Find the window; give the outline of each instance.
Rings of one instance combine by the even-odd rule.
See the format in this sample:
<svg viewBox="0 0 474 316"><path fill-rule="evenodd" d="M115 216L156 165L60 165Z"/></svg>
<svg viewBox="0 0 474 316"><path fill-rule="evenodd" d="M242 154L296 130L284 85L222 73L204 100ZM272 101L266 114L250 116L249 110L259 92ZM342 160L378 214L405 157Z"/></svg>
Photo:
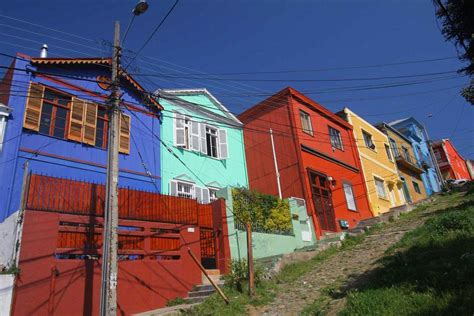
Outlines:
<svg viewBox="0 0 474 316"><path fill-rule="evenodd" d="M102 148L107 148L108 118L107 111L103 107L96 103L77 98L36 83L31 83L29 91L29 96L25 108L25 114L23 123L23 127L37 132L46 135L78 142L85 144ZM130 116L121 113L119 132L119 152L129 154L130 150L130 129L131 125Z"/></svg>
<svg viewBox="0 0 474 316"><path fill-rule="evenodd" d="M177 196L181 197L190 198L194 198L194 185L189 183L181 182L177 182Z"/></svg>
<svg viewBox="0 0 474 316"><path fill-rule="evenodd" d="M402 151L405 158L408 162L412 162L409 152L409 151L406 147L402 146Z"/></svg>
<svg viewBox="0 0 474 316"><path fill-rule="evenodd" d="M440 154L439 150L435 150L434 152L436 160L439 162L442 162L441 152Z"/></svg>
<svg viewBox="0 0 474 316"><path fill-rule="evenodd" d="M342 150L343 150L343 146L341 137L340 133L337 129L330 127L329 126L329 131L331 142L332 147L335 148Z"/></svg>
<svg viewBox="0 0 474 316"><path fill-rule="evenodd" d="M419 194L421 194L421 191L418 183L414 181L411 182L413 182L413 186L416 193L417 192Z"/></svg>
<svg viewBox="0 0 474 316"><path fill-rule="evenodd" d="M216 201L218 199L217 194L218 189L214 188L208 188L209 192L209 197L210 201Z"/></svg>
<svg viewBox="0 0 474 316"><path fill-rule="evenodd" d="M207 126L206 127L206 143L207 147L206 149L206 153L208 156L217 158L218 156L218 149L217 151L218 145L218 137L217 133L218 133L217 129Z"/></svg>
<svg viewBox="0 0 474 316"><path fill-rule="evenodd" d="M69 104L71 101L71 97L61 94L49 89L45 89L43 99L42 109L40 119L39 132L43 134L65 139L66 137L66 128L69 115Z"/></svg>
<svg viewBox="0 0 474 316"><path fill-rule="evenodd" d="M300 115L301 123L303 132L304 132L310 135L313 135L312 125L311 122L310 115L307 113L301 110L299 111Z"/></svg>
<svg viewBox="0 0 474 316"><path fill-rule="evenodd" d="M219 129L202 122L191 121L188 117L179 113L174 113L174 145L181 148L192 151L199 152L204 155L220 159L228 159L227 129Z"/></svg>
<svg viewBox="0 0 474 316"><path fill-rule="evenodd" d="M9 110L11 109L0 104L0 152L1 152L6 131L6 127L8 119L9 114L11 110Z"/></svg>
<svg viewBox="0 0 474 316"><path fill-rule="evenodd" d="M362 131L363 136L366 147L371 149L374 150L375 150L375 146L372 139L372 135L364 131Z"/></svg>
<svg viewBox="0 0 474 316"><path fill-rule="evenodd" d="M384 144L387 156L390 161L394 161L393 160L391 153L390 146L386 144Z"/></svg>
<svg viewBox="0 0 474 316"><path fill-rule="evenodd" d="M351 184L347 183L343 183L343 187L345 195L347 206L349 210L357 211L354 195L353 188Z"/></svg>
<svg viewBox="0 0 474 316"><path fill-rule="evenodd" d="M380 179L376 178L374 178L375 183L376 187L377 195L382 198L384 198L386 199L387 197L384 185L384 181Z"/></svg>
<svg viewBox="0 0 474 316"><path fill-rule="evenodd" d="M393 153L395 156L396 157L400 156L399 155L398 148L395 140L391 138L389 139L391 150L392 148Z"/></svg>

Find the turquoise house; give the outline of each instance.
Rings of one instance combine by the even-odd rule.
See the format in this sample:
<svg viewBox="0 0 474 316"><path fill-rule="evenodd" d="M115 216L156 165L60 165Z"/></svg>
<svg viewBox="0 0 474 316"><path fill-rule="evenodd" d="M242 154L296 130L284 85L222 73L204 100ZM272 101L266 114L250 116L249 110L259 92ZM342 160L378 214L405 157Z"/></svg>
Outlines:
<svg viewBox="0 0 474 316"><path fill-rule="evenodd" d="M243 124L232 114L210 93L205 89L188 89L184 90L159 90L155 93L159 102L166 110L163 114L161 129L161 139L163 143L161 153L161 175L162 193L196 199L200 202L207 203L216 199L216 194L219 189L230 186L248 187L248 181L243 134Z"/></svg>

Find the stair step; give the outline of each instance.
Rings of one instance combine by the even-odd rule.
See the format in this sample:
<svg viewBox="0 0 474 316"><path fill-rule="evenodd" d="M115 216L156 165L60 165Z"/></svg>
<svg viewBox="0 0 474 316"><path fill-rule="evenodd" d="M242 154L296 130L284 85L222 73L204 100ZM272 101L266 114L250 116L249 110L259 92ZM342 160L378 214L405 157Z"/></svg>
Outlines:
<svg viewBox="0 0 474 316"><path fill-rule="evenodd" d="M221 281L220 279L221 275L220 274L218 275L209 275L210 278L216 283L220 282ZM203 274L202 275L202 283L203 285L207 285L211 284L211 283L207 277Z"/></svg>
<svg viewBox="0 0 474 316"><path fill-rule="evenodd" d="M202 290L196 291L192 291L188 292L188 297L193 297L208 296L212 295L215 291L215 290L212 286L212 289Z"/></svg>
<svg viewBox="0 0 474 316"><path fill-rule="evenodd" d="M185 299L189 304L200 303L207 299L210 296L196 296L194 297L186 297Z"/></svg>

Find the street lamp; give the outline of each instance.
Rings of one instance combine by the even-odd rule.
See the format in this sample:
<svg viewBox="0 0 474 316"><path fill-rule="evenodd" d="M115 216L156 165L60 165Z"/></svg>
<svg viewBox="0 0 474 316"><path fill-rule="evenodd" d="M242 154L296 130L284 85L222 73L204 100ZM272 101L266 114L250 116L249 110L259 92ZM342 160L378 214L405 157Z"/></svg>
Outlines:
<svg viewBox="0 0 474 316"><path fill-rule="evenodd" d="M140 0L139 2L132 11L132 13L136 16L138 16L146 12L149 6L146 0Z"/></svg>

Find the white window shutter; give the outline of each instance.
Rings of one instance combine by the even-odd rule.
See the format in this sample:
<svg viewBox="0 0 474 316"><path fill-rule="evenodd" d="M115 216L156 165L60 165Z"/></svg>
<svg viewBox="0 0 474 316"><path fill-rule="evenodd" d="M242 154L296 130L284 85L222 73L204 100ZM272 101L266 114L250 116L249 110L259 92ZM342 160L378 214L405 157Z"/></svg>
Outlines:
<svg viewBox="0 0 474 316"><path fill-rule="evenodd" d="M202 203L202 188L197 186L194 187L195 198L196 198L198 202Z"/></svg>
<svg viewBox="0 0 474 316"><path fill-rule="evenodd" d="M202 123L200 125L200 149L201 153L207 155L207 150L206 133L206 124Z"/></svg>
<svg viewBox="0 0 474 316"><path fill-rule="evenodd" d="M178 182L175 180L171 180L170 183L170 194L173 196L177 196L178 194Z"/></svg>
<svg viewBox="0 0 474 316"><path fill-rule="evenodd" d="M178 113L174 113L174 145L177 146L185 146L185 119L184 115Z"/></svg>
<svg viewBox="0 0 474 316"><path fill-rule="evenodd" d="M344 189L344 191L347 203L348 209L352 210L356 210L356 207L353 193L352 186L348 184L344 183L343 185Z"/></svg>
<svg viewBox="0 0 474 316"><path fill-rule="evenodd" d="M207 188L203 188L202 191L202 203L207 204L210 202L210 198L209 189Z"/></svg>
<svg viewBox="0 0 474 316"><path fill-rule="evenodd" d="M220 159L227 159L228 157L228 152L227 135L227 131L224 129L219 129L219 155Z"/></svg>
<svg viewBox="0 0 474 316"><path fill-rule="evenodd" d="M194 151L200 151L200 126L201 124L199 122L191 121L190 136L190 149Z"/></svg>

